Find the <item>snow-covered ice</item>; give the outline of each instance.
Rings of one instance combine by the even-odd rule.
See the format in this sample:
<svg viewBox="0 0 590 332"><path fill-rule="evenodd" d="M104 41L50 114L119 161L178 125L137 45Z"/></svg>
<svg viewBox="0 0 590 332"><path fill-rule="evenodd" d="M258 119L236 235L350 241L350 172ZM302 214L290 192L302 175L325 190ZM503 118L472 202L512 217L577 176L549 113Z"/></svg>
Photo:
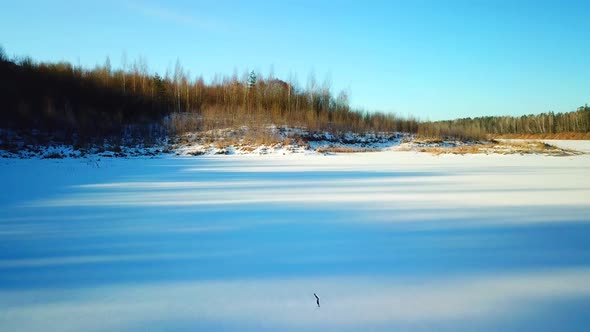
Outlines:
<svg viewBox="0 0 590 332"><path fill-rule="evenodd" d="M590 155L555 157L536 155L434 155L412 152L386 151L370 153L325 155L317 154L228 155L189 157L168 156L127 159L0 159L0 178L4 189L0 194L0 331L15 331L381 331L579 331L590 324L587 312L590 302ZM315 305L314 291L321 297L321 309ZM589 149L588 144L577 142L578 148Z"/></svg>
<svg viewBox="0 0 590 332"><path fill-rule="evenodd" d="M586 153L590 153L590 145L588 141L576 140L544 140L542 141L546 143L563 149L567 149L581 152Z"/></svg>

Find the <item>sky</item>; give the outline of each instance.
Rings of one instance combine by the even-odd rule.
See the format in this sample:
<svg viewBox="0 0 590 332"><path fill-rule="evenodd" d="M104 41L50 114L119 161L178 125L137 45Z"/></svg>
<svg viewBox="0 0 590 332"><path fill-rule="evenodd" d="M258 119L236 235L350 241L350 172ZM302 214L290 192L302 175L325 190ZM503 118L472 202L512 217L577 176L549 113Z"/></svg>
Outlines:
<svg viewBox="0 0 590 332"><path fill-rule="evenodd" d="M193 76L201 74L209 81L216 75L242 74L250 70L284 79L295 78L304 88L312 75L320 83L330 83L334 92L347 91L353 107L416 116L425 121L487 115L520 115L551 111L562 112L572 111L590 101L590 28L587 23L590 7L589 1L506 1L502 0L438 1L277 1L105 0L99 1L21 0L3 3L0 12L0 44L9 55L28 56L41 61L67 61L89 67L105 62L107 55L115 68L121 66L124 53L129 64L141 56L145 58L151 70L163 74L179 60Z"/></svg>

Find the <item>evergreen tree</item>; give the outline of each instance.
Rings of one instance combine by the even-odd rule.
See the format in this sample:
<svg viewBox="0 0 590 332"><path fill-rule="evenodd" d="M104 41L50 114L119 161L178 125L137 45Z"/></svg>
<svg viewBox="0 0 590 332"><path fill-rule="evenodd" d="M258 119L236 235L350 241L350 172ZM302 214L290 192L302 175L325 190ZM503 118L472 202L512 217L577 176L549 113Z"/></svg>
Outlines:
<svg viewBox="0 0 590 332"><path fill-rule="evenodd" d="M252 88L256 85L257 79L257 77L254 71L251 71L248 78L248 88Z"/></svg>

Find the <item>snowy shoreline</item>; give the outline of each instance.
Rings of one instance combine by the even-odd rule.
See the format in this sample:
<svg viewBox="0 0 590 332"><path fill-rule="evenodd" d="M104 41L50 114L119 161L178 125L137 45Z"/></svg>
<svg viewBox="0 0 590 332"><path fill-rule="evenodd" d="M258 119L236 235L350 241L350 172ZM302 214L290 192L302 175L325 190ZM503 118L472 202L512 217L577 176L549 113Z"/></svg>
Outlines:
<svg viewBox="0 0 590 332"><path fill-rule="evenodd" d="M551 155L573 155L590 153L590 142L582 140L497 140L502 144L508 145L504 147L494 146L489 142L436 141L432 142L424 142L403 137L395 137L391 139L376 136L368 140L352 140L343 142L338 140L329 140L322 138L301 144L285 144L281 143L253 145L247 144L224 145L218 142L211 143L193 142L175 144L161 143L148 146L139 145L133 146L123 146L108 144L98 147L83 148L70 145L27 146L22 149L9 151L0 149L0 158L17 159L30 159L105 158L130 158L176 156L251 155L286 155L293 154L312 155L316 154L327 155L336 153L393 152L408 151L428 153L472 154L482 153L489 154L522 154L522 151L513 149L513 145L520 145L528 143L542 143L554 149L545 153L532 150L524 153ZM483 147L482 151L476 152L467 151L459 153L455 151L471 147Z"/></svg>

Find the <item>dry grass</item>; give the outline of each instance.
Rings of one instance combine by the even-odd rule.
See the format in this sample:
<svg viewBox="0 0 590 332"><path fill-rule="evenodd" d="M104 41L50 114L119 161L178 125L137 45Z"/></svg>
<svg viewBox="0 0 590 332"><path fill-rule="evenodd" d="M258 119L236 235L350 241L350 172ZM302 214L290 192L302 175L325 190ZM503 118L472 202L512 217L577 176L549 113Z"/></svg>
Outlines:
<svg viewBox="0 0 590 332"><path fill-rule="evenodd" d="M582 154L579 152L560 148L541 142L536 141L526 142L504 142L492 141L485 144L466 145L454 147L423 147L417 151L431 153L435 155L446 154L457 154L461 155L468 154L508 154L541 154L555 156L568 156Z"/></svg>
<svg viewBox="0 0 590 332"><path fill-rule="evenodd" d="M486 153L481 149L482 145L465 145L467 146L449 147L422 147L417 151L431 153L435 155L446 154L473 154Z"/></svg>
<svg viewBox="0 0 590 332"><path fill-rule="evenodd" d="M249 145L244 145L239 147L241 148L240 149L247 152L252 152L257 149L256 148L256 147Z"/></svg>
<svg viewBox="0 0 590 332"><path fill-rule="evenodd" d="M500 139L535 139L537 140L542 139L565 140L590 140L590 132L583 133L579 132L565 132L567 133L547 134L511 134L499 135L493 136L493 138Z"/></svg>
<svg viewBox="0 0 590 332"><path fill-rule="evenodd" d="M443 143L443 139L442 139L439 137L432 137L420 136L422 137L418 137L414 142L420 144L438 144Z"/></svg>
<svg viewBox="0 0 590 332"><path fill-rule="evenodd" d="M52 152L47 154L42 157L44 159L63 159L64 157L61 152Z"/></svg>
<svg viewBox="0 0 590 332"><path fill-rule="evenodd" d="M323 147L319 147L315 150L320 153L349 153L370 152L374 152L379 151L379 149L365 148L352 147L338 146L327 146Z"/></svg>
<svg viewBox="0 0 590 332"><path fill-rule="evenodd" d="M230 146L237 146L241 143L240 142L238 138L233 136L230 136L226 137L222 137L215 140L211 143L210 144L214 147L218 149L222 149L226 148Z"/></svg>

